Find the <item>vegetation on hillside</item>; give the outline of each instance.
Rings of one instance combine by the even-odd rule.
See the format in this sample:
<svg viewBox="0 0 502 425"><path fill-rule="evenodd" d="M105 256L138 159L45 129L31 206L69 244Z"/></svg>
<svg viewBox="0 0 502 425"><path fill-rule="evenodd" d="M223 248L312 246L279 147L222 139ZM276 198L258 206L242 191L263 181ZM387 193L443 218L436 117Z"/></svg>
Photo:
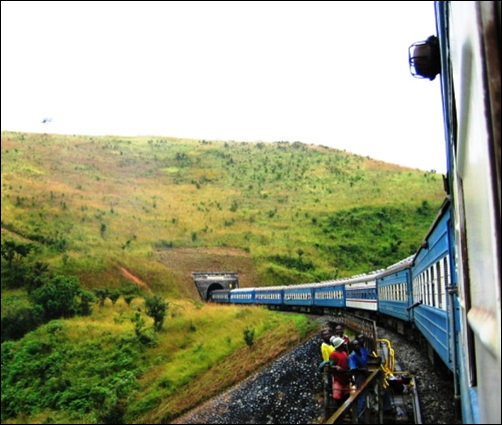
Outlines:
<svg viewBox="0 0 502 425"><path fill-rule="evenodd" d="M272 144L144 138L66 136L4 132L2 136L2 423L164 423L250 374L318 329L303 315L283 315L255 307L205 305L199 301L189 271L207 269L239 272L240 286L292 284L343 277L384 267L413 254L432 222L443 199L442 178L433 172L407 169L329 148L282 142Z"/></svg>
<svg viewBox="0 0 502 425"><path fill-rule="evenodd" d="M126 266L156 290L172 296L185 295L185 291L159 259L158 252L183 247L225 247L241 249L252 257L261 285L301 283L332 278L334 274L343 277L386 266L413 253L431 224L444 197L441 176L434 173L403 168L333 149L299 143L249 143L142 138L67 136L40 134L2 133L2 230L2 237L24 238L36 246L36 257L47 261L61 273L78 275L84 287L93 288L104 282L117 287L123 279L119 266Z"/></svg>
<svg viewBox="0 0 502 425"><path fill-rule="evenodd" d="M144 302L138 297L129 305L121 298L114 304L109 300L87 317L52 321L38 328L18 341L2 342L2 423L164 423L247 376L311 334L317 328L302 315L283 315L256 307L221 306L172 300L163 330L153 334L154 321L143 314ZM244 336L250 328L254 333L254 343L249 347ZM137 314L142 316L142 329L137 333Z"/></svg>

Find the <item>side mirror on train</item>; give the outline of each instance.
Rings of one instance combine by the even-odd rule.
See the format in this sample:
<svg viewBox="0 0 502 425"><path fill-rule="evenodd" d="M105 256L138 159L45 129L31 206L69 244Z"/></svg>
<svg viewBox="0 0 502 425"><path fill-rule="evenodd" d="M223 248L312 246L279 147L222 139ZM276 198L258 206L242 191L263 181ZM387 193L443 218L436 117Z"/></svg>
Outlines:
<svg viewBox="0 0 502 425"><path fill-rule="evenodd" d="M430 36L424 41L416 42L409 47L409 59L410 71L413 76L417 78L427 78L432 81L440 71L441 67L441 63L439 41L436 36Z"/></svg>

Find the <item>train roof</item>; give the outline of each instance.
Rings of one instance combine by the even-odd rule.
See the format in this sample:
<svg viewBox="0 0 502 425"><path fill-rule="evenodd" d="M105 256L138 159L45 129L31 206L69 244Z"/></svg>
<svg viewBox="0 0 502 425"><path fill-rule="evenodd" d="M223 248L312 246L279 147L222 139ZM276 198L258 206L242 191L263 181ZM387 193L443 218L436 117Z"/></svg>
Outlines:
<svg viewBox="0 0 502 425"><path fill-rule="evenodd" d="M283 286L270 286L268 287L259 287L253 288L257 291L275 291L282 290L287 287Z"/></svg>
<svg viewBox="0 0 502 425"><path fill-rule="evenodd" d="M357 275L343 280L342 283L346 284L350 284L368 281L369 280L376 280L377 278L383 270L378 270L365 274Z"/></svg>
<svg viewBox="0 0 502 425"><path fill-rule="evenodd" d="M448 195L444 200L433 222L425 236L422 242L415 255L415 258L418 254L427 243L427 241L443 217L449 210L451 202L451 197Z"/></svg>
<svg viewBox="0 0 502 425"><path fill-rule="evenodd" d="M407 268L409 268L414 265L413 264L415 259L416 254L414 254L396 263L389 266L383 271L380 273L379 277L384 277L394 273L396 273Z"/></svg>
<svg viewBox="0 0 502 425"><path fill-rule="evenodd" d="M232 293L245 292L253 291L257 288L236 288L231 290Z"/></svg>

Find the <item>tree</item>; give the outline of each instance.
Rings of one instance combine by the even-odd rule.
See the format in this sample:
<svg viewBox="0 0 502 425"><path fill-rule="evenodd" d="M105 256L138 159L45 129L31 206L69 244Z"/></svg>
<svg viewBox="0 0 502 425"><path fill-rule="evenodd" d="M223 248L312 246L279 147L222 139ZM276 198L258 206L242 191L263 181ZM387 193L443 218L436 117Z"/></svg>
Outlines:
<svg viewBox="0 0 502 425"><path fill-rule="evenodd" d="M94 288L93 291L98 301L100 307L104 306L105 301L108 296L109 296L109 292L108 288Z"/></svg>
<svg viewBox="0 0 502 425"><path fill-rule="evenodd" d="M1 273L2 283L2 287L13 288L18 288L25 285L29 271L29 268L27 264L27 257L33 249L33 245L27 244L17 243L13 241L6 241L1 244L1 257L7 264L2 261Z"/></svg>
<svg viewBox="0 0 502 425"><path fill-rule="evenodd" d="M155 331L161 331L165 317L168 307L168 303L159 295L153 295L155 296L150 296L145 299L146 314L154 319L154 327Z"/></svg>
<svg viewBox="0 0 502 425"><path fill-rule="evenodd" d="M77 278L72 276L57 276L44 283L41 287L34 290L30 293L30 298L33 303L41 306L44 312L45 318L49 320L62 317L73 317L78 311L79 304L77 298L81 291L80 285Z"/></svg>
<svg viewBox="0 0 502 425"><path fill-rule="evenodd" d="M15 262L22 261L31 251L33 249L33 245L29 244L19 244L15 242L11 241L4 241L1 246L1 255L7 262L9 267L12 267Z"/></svg>
<svg viewBox="0 0 502 425"><path fill-rule="evenodd" d="M85 290L81 290L79 296L80 294L80 303L78 307L78 314L83 316L87 316L91 315L92 311L92 308L91 303L92 303L96 301L96 297L93 292Z"/></svg>
<svg viewBox="0 0 502 425"><path fill-rule="evenodd" d="M108 296L112 302L113 306L116 303L121 294L119 290L117 289L111 289Z"/></svg>
<svg viewBox="0 0 502 425"><path fill-rule="evenodd" d="M103 239L104 237L104 235L106 231L107 227L108 226L104 223L101 223L100 228L100 234Z"/></svg>
<svg viewBox="0 0 502 425"><path fill-rule="evenodd" d="M49 274L49 265L43 262L37 261L30 269L26 276L26 288L29 295L33 290L34 290L42 286L46 278Z"/></svg>
<svg viewBox="0 0 502 425"><path fill-rule="evenodd" d="M255 329L250 327L248 327L243 330L244 340L246 344L250 347L252 347L254 343L255 331Z"/></svg>
<svg viewBox="0 0 502 425"><path fill-rule="evenodd" d="M43 314L42 307L35 305L24 305L16 304L14 305L9 305L4 308L2 306L1 329L1 342L9 340L14 340L22 338L25 334L35 329L43 322L42 318Z"/></svg>

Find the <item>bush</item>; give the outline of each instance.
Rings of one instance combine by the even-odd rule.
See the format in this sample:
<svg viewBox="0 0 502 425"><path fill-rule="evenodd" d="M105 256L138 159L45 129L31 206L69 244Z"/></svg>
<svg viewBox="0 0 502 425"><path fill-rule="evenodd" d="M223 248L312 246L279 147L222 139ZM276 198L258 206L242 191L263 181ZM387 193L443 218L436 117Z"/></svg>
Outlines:
<svg viewBox="0 0 502 425"><path fill-rule="evenodd" d="M1 318L1 342L9 340L15 340L19 339L29 332L33 330L43 323L43 309L37 305L24 306L18 305L9 306L9 307Z"/></svg>
<svg viewBox="0 0 502 425"><path fill-rule="evenodd" d="M244 336L244 340L246 344L250 347L254 345L255 329L253 328L245 328L243 332Z"/></svg>
<svg viewBox="0 0 502 425"><path fill-rule="evenodd" d="M77 297L81 291L79 283L77 278L72 276L56 276L40 287L36 289L30 294L30 298L34 304L38 305L43 309L45 318L49 320L57 318L65 317L65 318L74 316L78 311L78 302Z"/></svg>
<svg viewBox="0 0 502 425"><path fill-rule="evenodd" d="M154 327L155 331L159 331L162 329L164 320L167 312L168 307L168 303L164 301L160 295L155 295L152 297L147 297L145 301L146 310L146 314L154 319Z"/></svg>

